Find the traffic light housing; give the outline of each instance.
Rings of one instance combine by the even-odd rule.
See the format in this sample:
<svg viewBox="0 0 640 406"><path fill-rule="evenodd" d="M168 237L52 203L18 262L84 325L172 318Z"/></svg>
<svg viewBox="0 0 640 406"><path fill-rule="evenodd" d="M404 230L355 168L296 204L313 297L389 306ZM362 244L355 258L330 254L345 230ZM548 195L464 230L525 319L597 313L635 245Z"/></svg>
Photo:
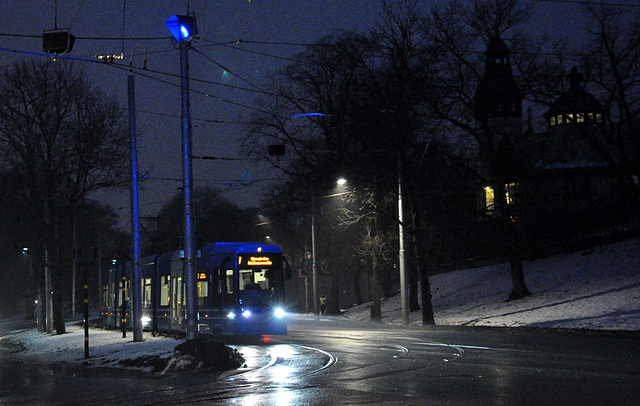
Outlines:
<svg viewBox="0 0 640 406"><path fill-rule="evenodd" d="M63 55L68 53L72 50L76 37L67 31L65 30L51 30L47 31L44 31L42 37L42 50L48 54Z"/></svg>
<svg viewBox="0 0 640 406"><path fill-rule="evenodd" d="M197 28L195 16L191 15L174 15L166 20L165 24L174 38L178 41L190 41L194 38L197 33Z"/></svg>

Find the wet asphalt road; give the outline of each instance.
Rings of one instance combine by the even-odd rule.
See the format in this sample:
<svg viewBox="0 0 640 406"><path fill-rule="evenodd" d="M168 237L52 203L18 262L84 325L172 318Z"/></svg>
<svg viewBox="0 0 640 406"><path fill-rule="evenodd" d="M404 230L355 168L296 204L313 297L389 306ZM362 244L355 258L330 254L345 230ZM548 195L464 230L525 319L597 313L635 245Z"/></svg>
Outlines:
<svg viewBox="0 0 640 406"><path fill-rule="evenodd" d="M210 371L202 371L160 376L145 373L30 363L17 363L5 358L0 364L0 404L74 404L91 405L114 404L150 404L167 405L190 404L252 405L422 404L437 405L600 405L604 404L635 405L640 396L640 333L595 333L534 329L504 329L457 327L406 327L347 322L331 317L316 318L305 316L294 319L287 336L272 337L271 343L263 345L236 344L247 360L247 367L221 374Z"/></svg>

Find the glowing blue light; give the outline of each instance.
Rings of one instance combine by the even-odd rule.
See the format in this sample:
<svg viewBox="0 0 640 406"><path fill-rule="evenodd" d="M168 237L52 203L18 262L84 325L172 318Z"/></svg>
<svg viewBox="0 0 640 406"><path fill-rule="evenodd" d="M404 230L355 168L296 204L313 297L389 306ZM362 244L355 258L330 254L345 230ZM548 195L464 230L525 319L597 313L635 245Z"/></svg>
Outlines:
<svg viewBox="0 0 640 406"><path fill-rule="evenodd" d="M166 20L165 24L174 38L178 41L191 41L196 33L197 35L196 21L194 16L190 15L174 15Z"/></svg>
<svg viewBox="0 0 640 406"><path fill-rule="evenodd" d="M182 25L181 24L180 28L182 36L182 38L188 38L190 34L188 28L186 26Z"/></svg>
<svg viewBox="0 0 640 406"><path fill-rule="evenodd" d="M307 116L328 116L327 114L319 113L305 113L301 114L295 115L290 118L294 119L292 118L297 118Z"/></svg>

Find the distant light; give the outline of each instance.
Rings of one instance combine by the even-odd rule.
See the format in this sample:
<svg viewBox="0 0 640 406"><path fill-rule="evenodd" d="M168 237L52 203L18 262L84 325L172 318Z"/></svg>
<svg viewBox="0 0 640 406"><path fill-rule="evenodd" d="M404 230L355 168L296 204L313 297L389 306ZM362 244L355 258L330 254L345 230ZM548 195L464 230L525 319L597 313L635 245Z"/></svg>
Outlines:
<svg viewBox="0 0 640 406"><path fill-rule="evenodd" d="M344 178L339 178L337 181L337 185L342 186L346 184L347 182L348 181Z"/></svg>
<svg viewBox="0 0 640 406"><path fill-rule="evenodd" d="M318 113L304 113L296 115L295 115L290 118L296 118L308 116L329 116L328 114Z"/></svg>

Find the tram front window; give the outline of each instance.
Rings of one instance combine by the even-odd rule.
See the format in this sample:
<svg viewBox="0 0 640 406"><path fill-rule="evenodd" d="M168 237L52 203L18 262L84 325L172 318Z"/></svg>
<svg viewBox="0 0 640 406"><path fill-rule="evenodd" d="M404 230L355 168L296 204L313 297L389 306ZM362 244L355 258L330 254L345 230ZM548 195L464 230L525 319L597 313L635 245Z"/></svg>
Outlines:
<svg viewBox="0 0 640 406"><path fill-rule="evenodd" d="M243 304L249 306L267 306L269 303L271 291L269 281L266 276L267 274L266 269L239 269L239 276L240 296Z"/></svg>

